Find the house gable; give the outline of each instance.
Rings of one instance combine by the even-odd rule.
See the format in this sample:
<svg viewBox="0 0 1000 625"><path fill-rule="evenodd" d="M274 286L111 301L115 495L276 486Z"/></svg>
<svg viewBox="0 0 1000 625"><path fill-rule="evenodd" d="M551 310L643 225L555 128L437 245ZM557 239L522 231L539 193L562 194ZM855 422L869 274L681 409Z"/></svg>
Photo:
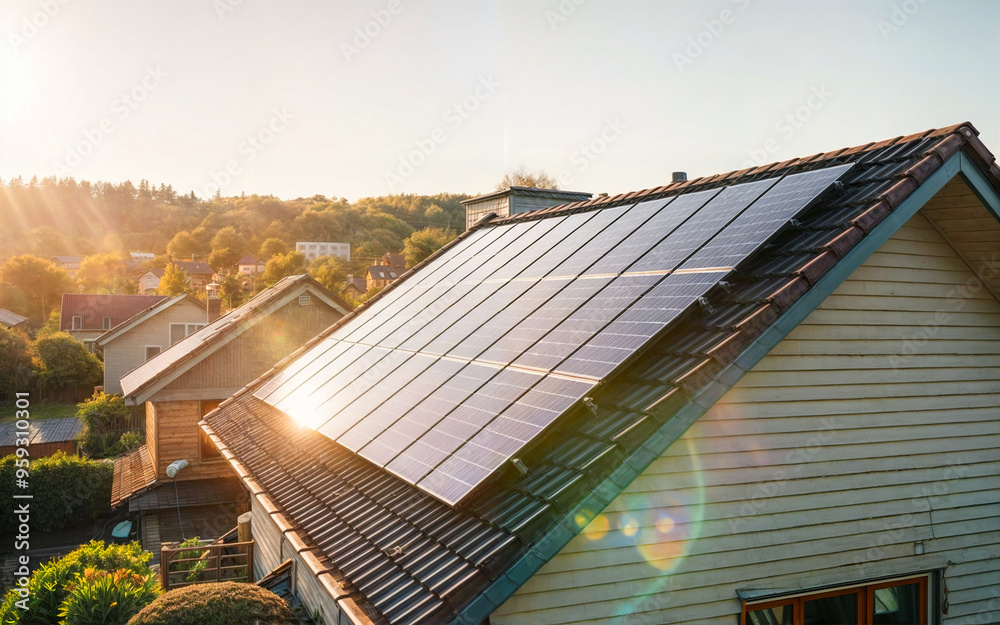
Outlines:
<svg viewBox="0 0 1000 625"><path fill-rule="evenodd" d="M491 623L657 622L690 623L736 618L742 607L737 594L765 597L783 590L818 588L947 568L952 617L988 612L990 579L985 560L1000 553L1000 528L988 493L1000 490L1000 453L995 449L1000 420L1000 303L979 278L1000 275L998 258L988 256L971 265L944 239L932 217L968 190L958 178L900 228L576 536L491 616ZM913 554L916 541L923 545L923 555Z"/></svg>

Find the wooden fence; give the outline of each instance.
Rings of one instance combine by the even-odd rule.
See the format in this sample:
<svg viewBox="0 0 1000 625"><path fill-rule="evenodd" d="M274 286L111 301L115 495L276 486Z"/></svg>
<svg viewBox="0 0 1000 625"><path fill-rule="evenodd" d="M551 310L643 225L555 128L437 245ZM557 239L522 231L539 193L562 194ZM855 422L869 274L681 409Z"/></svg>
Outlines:
<svg viewBox="0 0 1000 625"><path fill-rule="evenodd" d="M223 543L207 541L201 546L179 548L179 543L172 543L161 547L160 562L160 580L163 591L201 583L231 581L252 583L254 579L253 564L254 540L244 542Z"/></svg>

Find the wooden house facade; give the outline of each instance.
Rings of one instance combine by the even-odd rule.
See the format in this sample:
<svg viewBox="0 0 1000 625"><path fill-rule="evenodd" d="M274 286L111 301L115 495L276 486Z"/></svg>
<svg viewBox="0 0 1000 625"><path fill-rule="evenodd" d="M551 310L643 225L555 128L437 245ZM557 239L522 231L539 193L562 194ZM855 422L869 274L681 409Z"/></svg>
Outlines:
<svg viewBox="0 0 1000 625"><path fill-rule="evenodd" d="M242 306L178 342L157 356L123 376L121 382L126 401L131 405L146 405L146 446L118 462L112 507L127 503L134 510L137 495L144 497L143 517L147 517L157 512L151 501L163 501L147 494L169 480L168 466L175 461L185 460L187 465L176 474L178 484L183 484L191 502L202 500L199 489L210 488L239 501L214 500L223 504L240 504L230 510L235 515L245 503L246 495L242 488L233 488L237 477L198 426L199 421L226 399L318 333L345 315L351 308L309 276L301 275L283 279ZM192 503L192 514L205 514ZM229 529L236 523L233 515L230 524L222 529Z"/></svg>
<svg viewBox="0 0 1000 625"><path fill-rule="evenodd" d="M200 425L250 490L259 574L291 558L299 598L327 622L360 624L735 624L755 625L858 624L955 625L1000 623L1000 166L968 123L781 163L482 222L208 415ZM600 281L653 285L637 296L621 290L575 303L569 298ZM824 182L793 211L784 192L819 176ZM543 392L539 370L517 365L526 354L551 363ZM702 272L726 278L698 291L692 285ZM561 298L550 295L559 279L580 287ZM520 294L497 306L498 297L470 297L475 291ZM407 305L444 302L409 319ZM583 259L574 278L559 270L572 258ZM503 325L523 304L522 325ZM610 278L605 261L626 268ZM501 364L500 344L516 354ZM311 402L321 388L331 396Z"/></svg>

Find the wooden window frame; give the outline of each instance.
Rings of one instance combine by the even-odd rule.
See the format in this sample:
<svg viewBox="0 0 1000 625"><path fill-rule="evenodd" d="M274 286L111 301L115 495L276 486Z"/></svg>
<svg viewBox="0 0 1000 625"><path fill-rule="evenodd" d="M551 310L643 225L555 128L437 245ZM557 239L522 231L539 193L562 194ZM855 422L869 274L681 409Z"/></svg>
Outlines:
<svg viewBox="0 0 1000 625"><path fill-rule="evenodd" d="M178 343L186 337L186 323L170 323L168 330L168 340L171 346L172 346ZM181 336L176 340L174 340L175 334L174 329L178 327L182 328L180 332Z"/></svg>
<svg viewBox="0 0 1000 625"><path fill-rule="evenodd" d="M144 345L144 355L145 359L144 362L147 362L161 353L162 353L162 346L158 345ZM148 350L151 348L155 348L158 350L157 353L150 356Z"/></svg>
<svg viewBox="0 0 1000 625"><path fill-rule="evenodd" d="M880 589L913 584L919 584L920 625L928 625L930 621L929 589L930 573L857 584L847 587L836 588L757 601L743 601L740 621L740 625L749 625L748 616L749 612L789 605L793 605L793 625L804 625L804 604L809 601L848 594L858 594L858 624L863 625L872 625L874 618L874 592Z"/></svg>

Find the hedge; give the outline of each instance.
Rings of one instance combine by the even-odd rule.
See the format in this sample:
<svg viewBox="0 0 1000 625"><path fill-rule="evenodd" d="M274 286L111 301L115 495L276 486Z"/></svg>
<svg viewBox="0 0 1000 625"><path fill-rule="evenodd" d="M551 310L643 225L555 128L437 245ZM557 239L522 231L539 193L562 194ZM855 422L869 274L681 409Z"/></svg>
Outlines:
<svg viewBox="0 0 1000 625"><path fill-rule="evenodd" d="M247 625L255 623L262 625L284 625L298 622L283 599L270 591L251 584L231 582L197 584L184 587L165 593L144 608L129 621L128 625Z"/></svg>
<svg viewBox="0 0 1000 625"><path fill-rule="evenodd" d="M104 461L94 461L68 455L61 451L52 456L30 460L27 490L16 487L17 456L12 455L0 458L0 501L11 502L14 494L31 494L30 507L30 529L35 532L48 532L64 528L86 519L92 519L109 510L113 473L113 463ZM8 534L17 531L18 523L12 505L0 506L0 533Z"/></svg>

